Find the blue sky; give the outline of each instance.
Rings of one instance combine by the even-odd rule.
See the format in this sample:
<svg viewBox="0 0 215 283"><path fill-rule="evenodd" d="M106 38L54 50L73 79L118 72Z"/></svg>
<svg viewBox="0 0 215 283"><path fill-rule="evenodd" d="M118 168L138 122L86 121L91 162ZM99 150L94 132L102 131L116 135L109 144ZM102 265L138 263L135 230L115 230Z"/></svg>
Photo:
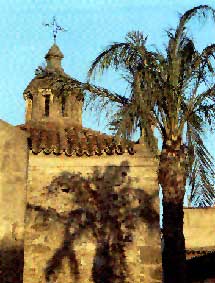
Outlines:
<svg viewBox="0 0 215 283"><path fill-rule="evenodd" d="M95 57L110 43L123 40L128 31L137 30L143 31L148 37L148 44L155 44L162 49L167 38L164 30L176 26L178 19L178 12L182 13L191 7L203 4L213 5L213 1L203 1L152 0L105 0L41 0L0 0L1 15L0 20L0 76L1 80L0 87L0 118L14 124L24 123L24 102L22 94L29 81L33 78L35 68L45 61L44 57L53 42L51 30L41 25L45 22L50 22L54 14L60 24L69 31L58 35L57 42L64 54L63 66L66 72L77 79L84 81L89 67ZM197 45L201 50L205 45L215 41L215 25L210 20L208 25L199 24L195 21L190 24L190 29L196 39ZM97 81L97 85L102 85L121 94L125 94L126 85L121 79L121 75L109 71L106 76ZM91 113L91 119L84 118L84 124L89 127L95 124ZM100 129L105 131L105 127L101 123Z"/></svg>
<svg viewBox="0 0 215 283"><path fill-rule="evenodd" d="M165 30L171 27L176 27L180 13L184 13L188 9L201 4L207 4L215 8L215 1L174 0L68 0L0 0L0 7L1 14L0 21L0 105L0 118L14 125L24 123L25 106L22 94L29 81L33 78L34 72L38 65L45 61L44 57L53 42L51 30L41 24L50 22L55 14L59 24L69 31L58 35L57 43L64 54L63 66L66 73L79 80L85 81L87 72L93 60L106 46L113 42L119 42L123 41L128 31L139 30L148 36L148 45L153 44L162 49L167 41ZM215 41L215 24L210 19L204 25L195 20L190 23L189 29L196 41L198 49L202 50L205 46ZM110 71L102 78L96 81L96 84L106 87L123 95L126 93L126 84L121 80L121 75ZM95 122L95 112L85 112L83 119L84 126L107 132L104 119L99 126ZM209 149L215 155L212 135L208 134L205 138Z"/></svg>

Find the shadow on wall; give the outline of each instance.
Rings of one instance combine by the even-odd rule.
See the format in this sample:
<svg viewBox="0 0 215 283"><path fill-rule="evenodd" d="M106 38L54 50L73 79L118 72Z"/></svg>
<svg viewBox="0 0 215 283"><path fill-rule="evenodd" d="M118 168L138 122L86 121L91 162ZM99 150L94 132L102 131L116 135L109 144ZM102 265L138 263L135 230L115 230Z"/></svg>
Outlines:
<svg viewBox="0 0 215 283"><path fill-rule="evenodd" d="M8 248L4 247L6 248L1 248L0 253L0 282L3 283L12 283L16 282L17 283L23 283L23 275L24 255L24 251L23 249L13 248Z"/></svg>
<svg viewBox="0 0 215 283"><path fill-rule="evenodd" d="M48 262L45 271L46 282L56 282L63 260L66 256L69 261L71 277L75 278L75 283L80 279L79 266L74 247L74 243L75 239L79 238L84 231L91 230L96 240L96 252L94 258L92 272L92 278L95 283L125 282L128 274L128 270L125 253L125 248L128 243L133 241L132 234L136 223L140 220L147 224L149 229L153 230L159 228L159 215L153 208L153 199L158 197L156 192L154 195L149 195L142 189L132 188L132 179L128 176L129 166L128 162L123 162L118 166L108 166L103 173L97 167L88 177L84 177L80 174L65 172L53 180L47 188L48 194L57 196L63 193L72 194L73 203L71 211L60 213L53 209L46 209L38 206L28 205L28 208L37 210L44 214L48 214L64 222L64 238L63 243Z"/></svg>

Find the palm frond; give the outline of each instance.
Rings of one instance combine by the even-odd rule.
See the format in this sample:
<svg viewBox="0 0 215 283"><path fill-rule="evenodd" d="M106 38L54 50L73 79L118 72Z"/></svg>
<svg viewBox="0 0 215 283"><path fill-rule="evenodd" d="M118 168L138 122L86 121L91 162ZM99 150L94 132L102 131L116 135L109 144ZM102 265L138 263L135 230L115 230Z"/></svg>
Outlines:
<svg viewBox="0 0 215 283"><path fill-rule="evenodd" d="M190 202L194 205L198 205L199 202L203 202L208 205L212 205L215 199L215 186L214 177L215 175L214 160L212 156L207 149L201 137L203 130L203 125L204 121L199 115L194 114L190 118L187 127L187 142L189 151L188 160L188 175L189 185L191 189Z"/></svg>
<svg viewBox="0 0 215 283"><path fill-rule="evenodd" d="M98 97L104 98L108 98L110 101L118 103L123 105L128 103L129 101L129 99L114 92L112 92L105 88L93 85L94 84L86 83L81 83L80 87L85 91L89 91L91 93L92 99L89 101L92 101Z"/></svg>
<svg viewBox="0 0 215 283"><path fill-rule="evenodd" d="M176 57L179 50L180 43L185 33L186 28L186 24L191 20L192 17L199 16L200 20L201 18L205 18L210 14L212 14L213 19L215 19L215 10L211 7L207 5L201 5L196 7L195 7L185 12L180 18L179 24L178 25L175 31L175 33L173 36L173 31L169 32L168 35L170 39L168 45L167 52L169 60L174 62L175 58Z"/></svg>
<svg viewBox="0 0 215 283"><path fill-rule="evenodd" d="M214 85L203 92L198 94L194 100L192 102L192 107L193 111L197 111L196 112L200 111L201 108L203 111L202 105L203 105L202 103L207 100L209 99L213 101L214 103L215 101L215 83ZM192 115L192 110L191 113Z"/></svg>
<svg viewBox="0 0 215 283"><path fill-rule="evenodd" d="M117 57L120 52L123 56L124 55L125 49L129 47L129 44L127 43L114 43L108 47L101 53L97 57L93 62L88 72L88 79L90 79L94 73L98 70L100 71L100 74L102 74L104 70L110 67L112 63L116 64L117 67L119 63L119 61Z"/></svg>
<svg viewBox="0 0 215 283"><path fill-rule="evenodd" d="M212 44L204 48L200 56L201 60L200 62L203 64L205 64L208 68L208 70L212 73L214 73L214 70L212 66L210 61L210 57L213 57L214 60L215 56L215 44Z"/></svg>
<svg viewBox="0 0 215 283"><path fill-rule="evenodd" d="M137 112L136 105L131 103L125 107L122 107L114 114L110 123L111 129L114 133L116 135L125 139L131 139L132 135L137 128L138 126L138 122L139 118L138 115L136 115Z"/></svg>
<svg viewBox="0 0 215 283"><path fill-rule="evenodd" d="M178 36L179 37L183 31L183 29L189 20L193 17L197 15L199 15L200 19L202 17L207 17L207 13L209 13L211 12L213 17L215 17L215 12L213 8L207 5L200 5L188 10L181 16L180 21L178 27L176 31L176 33Z"/></svg>
<svg viewBox="0 0 215 283"><path fill-rule="evenodd" d="M128 32L125 38L126 40L126 42L133 44L135 46L144 46L147 40L147 36L145 37L142 32L138 31L130 31L132 32Z"/></svg>
<svg viewBox="0 0 215 283"><path fill-rule="evenodd" d="M132 73L141 65L147 62L145 61L151 61L150 57L151 53L146 50L145 44L147 39L140 31L135 31L127 33L126 38L126 42L122 43L114 43L109 46L102 52L101 52L93 62L88 72L88 80L93 77L96 73L102 75L105 70L111 67L116 70L121 67L128 70ZM148 56L148 60L147 59Z"/></svg>

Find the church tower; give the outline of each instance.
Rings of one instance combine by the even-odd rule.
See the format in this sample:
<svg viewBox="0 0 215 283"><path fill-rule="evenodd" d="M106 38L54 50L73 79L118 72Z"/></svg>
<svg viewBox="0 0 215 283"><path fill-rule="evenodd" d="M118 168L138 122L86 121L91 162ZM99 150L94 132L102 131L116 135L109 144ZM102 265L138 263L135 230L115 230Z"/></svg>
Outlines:
<svg viewBox="0 0 215 283"><path fill-rule="evenodd" d="M47 66L38 68L35 76L24 91L24 98L26 102L26 123L20 127L27 132L28 140L29 155L27 170L27 190L24 231L24 264L23 283L37 282L42 283L54 282L59 283L70 283L83 282L87 283L104 282L145 282L162 283L159 217L159 205L157 175L157 162L154 157L143 143L136 143L116 138L82 126L82 108L84 99L83 84L67 75L61 65L63 55L58 46L54 43L45 56Z"/></svg>
<svg viewBox="0 0 215 283"><path fill-rule="evenodd" d="M61 65L61 62L64 57L58 46L54 43L45 56L46 62L46 67L44 68L39 67L37 70L37 75L28 85L24 92L24 98L26 102L26 122L32 124L39 124L44 125L48 122L57 127L66 127L70 126L82 127L82 117L83 95L82 91L78 89L75 81L65 73Z"/></svg>

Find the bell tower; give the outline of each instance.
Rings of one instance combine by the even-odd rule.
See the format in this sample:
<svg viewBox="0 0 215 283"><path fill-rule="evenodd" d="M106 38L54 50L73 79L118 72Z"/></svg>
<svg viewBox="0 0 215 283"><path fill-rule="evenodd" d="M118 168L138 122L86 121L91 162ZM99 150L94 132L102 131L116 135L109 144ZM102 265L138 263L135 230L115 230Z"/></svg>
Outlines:
<svg viewBox="0 0 215 283"><path fill-rule="evenodd" d="M84 97L82 91L78 87L75 80L65 73L61 65L61 62L64 57L57 44L54 43L45 56L46 62L46 67L37 69L37 74L33 80L29 84L24 92L24 98L26 102L26 122L51 122L60 126L77 126L82 127L82 109Z"/></svg>

